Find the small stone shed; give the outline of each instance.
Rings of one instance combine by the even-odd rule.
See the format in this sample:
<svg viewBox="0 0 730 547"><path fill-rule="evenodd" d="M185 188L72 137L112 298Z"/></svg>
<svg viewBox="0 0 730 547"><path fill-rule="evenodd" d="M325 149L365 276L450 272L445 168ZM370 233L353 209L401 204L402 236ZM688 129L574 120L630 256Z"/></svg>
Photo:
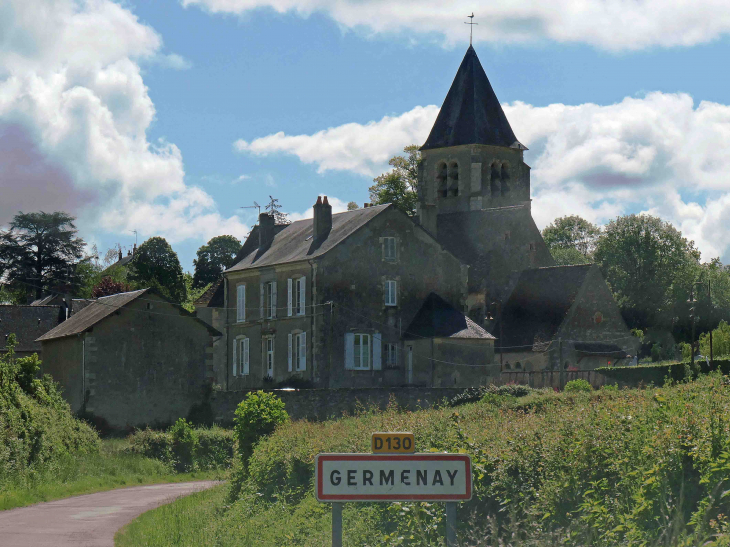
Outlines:
<svg viewBox="0 0 730 547"><path fill-rule="evenodd" d="M0 352L7 351L6 344L10 334L16 334L16 345L14 350L16 358L26 357L36 353L40 356L42 352L42 345L36 339L61 323L65 318L65 311L59 305L0 305Z"/></svg>
<svg viewBox="0 0 730 547"><path fill-rule="evenodd" d="M407 383L413 385L440 387L448 387L471 386L489 382L492 376L499 377L500 369L494 358L494 347L495 337L435 293L430 293L403 335Z"/></svg>
<svg viewBox="0 0 730 547"><path fill-rule="evenodd" d="M152 290L145 289L100 298L39 338L43 348L42 372L51 374L61 385L73 411L84 411L105 420L114 428L152 424L166 424L187 415L192 406L201 402L207 387L213 380L212 357L214 344L222 333Z"/></svg>

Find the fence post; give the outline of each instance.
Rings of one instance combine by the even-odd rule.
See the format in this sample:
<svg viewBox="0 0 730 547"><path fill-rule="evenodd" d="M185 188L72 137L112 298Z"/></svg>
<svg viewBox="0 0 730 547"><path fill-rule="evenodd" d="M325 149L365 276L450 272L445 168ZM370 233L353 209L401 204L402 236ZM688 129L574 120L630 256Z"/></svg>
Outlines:
<svg viewBox="0 0 730 547"><path fill-rule="evenodd" d="M332 503L332 547L342 547L342 503Z"/></svg>

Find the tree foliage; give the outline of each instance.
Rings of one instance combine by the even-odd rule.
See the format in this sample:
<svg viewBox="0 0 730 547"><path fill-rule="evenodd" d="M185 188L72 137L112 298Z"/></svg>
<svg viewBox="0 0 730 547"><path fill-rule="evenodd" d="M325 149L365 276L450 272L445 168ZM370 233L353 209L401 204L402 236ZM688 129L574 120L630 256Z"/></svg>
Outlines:
<svg viewBox="0 0 730 547"><path fill-rule="evenodd" d="M600 234L600 228L577 215L559 217L542 231L543 238L553 257L559 265L580 264L591 262L597 239Z"/></svg>
<svg viewBox="0 0 730 547"><path fill-rule="evenodd" d="M241 243L238 239L231 235L221 235L211 239L204 245L199 248L197 252L197 258L193 260L194 268L192 287L197 288L203 287L217 280L225 269L232 266L236 255L241 247Z"/></svg>
<svg viewBox="0 0 730 547"><path fill-rule="evenodd" d="M28 213L20 212L12 218L9 230L0 232L0 278L5 276L12 289L26 288L27 292L34 293L35 298L39 298L47 291L69 282L74 265L83 255L84 241L76 236L75 217L63 212L44 213L46 212Z"/></svg>
<svg viewBox="0 0 730 547"><path fill-rule="evenodd" d="M288 214L281 211L281 206L278 199L270 196L270 202L265 206L265 210L273 217L276 225L287 225L291 223L288 217Z"/></svg>
<svg viewBox="0 0 730 547"><path fill-rule="evenodd" d="M391 203L409 216L415 216L417 203L418 165L422 158L417 145L409 145L404 148L405 156L395 156L389 160L389 164L394 168L390 171L380 175L374 179L375 184L369 188L371 203L375 205Z"/></svg>
<svg viewBox="0 0 730 547"><path fill-rule="evenodd" d="M91 297L96 298L114 295L132 290L131 286L123 282L114 280L111 276L105 276L94 286L91 292Z"/></svg>
<svg viewBox="0 0 730 547"><path fill-rule="evenodd" d="M131 263L131 267L128 273L128 277L135 285L154 288L177 303L183 303L186 299L186 289L182 269L177 255L166 240L161 237L152 237L143 243L137 250Z"/></svg>
<svg viewBox="0 0 730 547"><path fill-rule="evenodd" d="M688 241L675 227L657 217L646 215L627 215L613 220L604 229L597 241L594 257L611 289L630 327L664 326L671 329L677 319L687 317L687 301L692 283L697 279L701 269L699 262L700 254L692 241Z"/></svg>

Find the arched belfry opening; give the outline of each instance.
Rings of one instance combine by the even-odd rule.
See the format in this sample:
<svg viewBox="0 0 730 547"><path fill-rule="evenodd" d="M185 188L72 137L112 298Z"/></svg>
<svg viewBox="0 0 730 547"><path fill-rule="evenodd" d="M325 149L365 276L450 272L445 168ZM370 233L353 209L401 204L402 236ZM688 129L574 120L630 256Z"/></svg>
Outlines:
<svg viewBox="0 0 730 547"><path fill-rule="evenodd" d="M509 163L502 163L501 168L500 176L501 186L501 195L504 196L508 194L510 190L510 184Z"/></svg>
<svg viewBox="0 0 730 547"><path fill-rule="evenodd" d="M496 162L492 162L490 172L490 193L492 197L496 197L500 195L501 191L500 171L500 167L499 163L495 161Z"/></svg>
<svg viewBox="0 0 730 547"><path fill-rule="evenodd" d="M453 197L458 196L459 192L459 166L457 162L450 162L448 169L448 196Z"/></svg>
<svg viewBox="0 0 730 547"><path fill-rule="evenodd" d="M439 162L436 169L436 182L437 196L440 198L447 197L447 166L445 162Z"/></svg>

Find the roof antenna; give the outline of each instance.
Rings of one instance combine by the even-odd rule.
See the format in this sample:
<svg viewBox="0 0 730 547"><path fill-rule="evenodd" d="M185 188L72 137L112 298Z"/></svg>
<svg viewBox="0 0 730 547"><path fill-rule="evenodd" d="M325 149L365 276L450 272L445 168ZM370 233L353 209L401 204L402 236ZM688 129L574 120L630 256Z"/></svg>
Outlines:
<svg viewBox="0 0 730 547"><path fill-rule="evenodd" d="M474 23L473 21L474 15L473 11L472 14L466 17L470 18L470 22L464 22L464 24L466 24L470 25L470 46L472 46L473 29L473 25L478 25L478 23Z"/></svg>

